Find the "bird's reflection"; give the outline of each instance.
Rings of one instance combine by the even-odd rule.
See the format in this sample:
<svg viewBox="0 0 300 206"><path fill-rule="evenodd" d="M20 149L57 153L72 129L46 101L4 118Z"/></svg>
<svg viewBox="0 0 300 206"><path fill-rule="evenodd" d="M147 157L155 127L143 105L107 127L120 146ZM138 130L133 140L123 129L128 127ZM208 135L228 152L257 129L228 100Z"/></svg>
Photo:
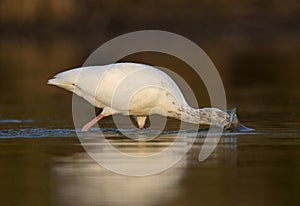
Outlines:
<svg viewBox="0 0 300 206"><path fill-rule="evenodd" d="M133 177L116 174L107 170L95 162L85 153L77 153L72 156L59 158L55 160L51 175L53 184L52 189L54 192L53 201L55 205L145 205L165 205L179 196L183 194L182 179L187 171L196 165L200 165L209 167L217 161L223 161L225 156L227 163L234 164L236 160L236 155L234 154L236 150L236 137L227 137L221 139L220 143L211 157L205 162L198 162L197 156L199 152L203 138L197 139L193 147L186 157L184 157L181 161L171 168L159 174L143 177ZM117 164L119 161L112 161ZM130 148L133 148L131 143ZM156 150L154 146L153 151ZM160 150L161 148L156 147Z"/></svg>

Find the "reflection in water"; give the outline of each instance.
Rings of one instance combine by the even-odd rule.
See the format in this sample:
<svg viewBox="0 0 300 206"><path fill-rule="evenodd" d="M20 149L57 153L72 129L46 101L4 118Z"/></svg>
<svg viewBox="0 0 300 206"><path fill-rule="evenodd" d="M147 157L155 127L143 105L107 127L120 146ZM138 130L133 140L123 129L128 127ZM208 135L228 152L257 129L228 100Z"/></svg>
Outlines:
<svg viewBox="0 0 300 206"><path fill-rule="evenodd" d="M54 178L56 194L54 194L58 205L88 205L101 203L103 205L155 205L161 202L164 202L177 195L180 191L178 185L180 178L182 175L182 163L166 172L156 175L144 177L131 177L120 175L110 172L91 160L90 158L82 154L78 154L70 158L60 159L53 170L53 178Z"/></svg>
<svg viewBox="0 0 300 206"><path fill-rule="evenodd" d="M198 133L182 134L178 133L178 134L161 135L154 139L155 140L147 141L148 138L153 136L149 130L144 130L143 134L137 136L140 132L138 131L135 135L129 136L130 138L125 139L125 137L118 139L114 138L106 139L105 136L92 136L92 135L80 137L80 140L85 149L93 159L106 168L117 173L133 176L142 176L155 174L165 170L171 167L183 158L191 147L197 134Z"/></svg>
<svg viewBox="0 0 300 206"><path fill-rule="evenodd" d="M54 161L54 165L51 174L51 178L53 181L52 188L55 192L53 195L55 205L159 205L166 204L182 194L181 180L184 176L189 164L201 164L197 160L197 156L204 140L203 138L198 138L190 153L186 157L173 167L164 172L154 175L143 177L132 177L116 174L107 170L95 162L85 153L77 153L72 156L57 158ZM230 138L222 138L220 143L216 149L222 153L216 152L206 166L210 166L216 163L220 164L225 157L227 164L229 159L230 164L235 164L236 158L236 137ZM149 154L159 152L162 147L167 147L162 140L148 145L144 148ZM137 141L135 145L124 143L121 147L125 147L126 153L131 154L136 153L139 149ZM120 140L115 140L112 145L119 147ZM119 160L111 159L111 164L119 164ZM122 165L129 168L132 165ZM106 153L108 159L109 157Z"/></svg>

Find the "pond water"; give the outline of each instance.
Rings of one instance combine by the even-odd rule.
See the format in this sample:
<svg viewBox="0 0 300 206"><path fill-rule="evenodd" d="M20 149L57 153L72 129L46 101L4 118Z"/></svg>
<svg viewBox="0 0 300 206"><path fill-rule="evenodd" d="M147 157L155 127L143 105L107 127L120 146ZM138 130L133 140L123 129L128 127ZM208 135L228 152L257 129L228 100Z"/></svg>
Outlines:
<svg viewBox="0 0 300 206"><path fill-rule="evenodd" d="M200 131L190 151L180 162L166 171L155 175L144 177L130 177L116 174L107 170L96 163L85 151L76 135L72 122L69 108L71 103L66 101L55 106L50 104L21 107L13 104L5 105L0 122L0 173L1 181L0 192L2 205L292 205L300 201L299 193L300 189L300 123L296 121L285 121L289 118L283 113L261 111L259 107L241 111L241 118L248 127L256 128L255 132L246 134L227 132L223 135L217 147L207 160L199 162L198 157L203 141L203 131ZM140 145L121 135L119 131L111 127L112 119L108 118L102 122L103 131L111 143L117 145L129 154L138 153L153 153L173 142L176 131L172 130L165 132L148 144ZM174 120L168 120L168 128L178 123ZM40 113L42 108L51 108L51 112ZM270 111L278 111L275 107ZM4 117L18 117L16 118L2 118Z"/></svg>
<svg viewBox="0 0 300 206"><path fill-rule="evenodd" d="M255 132L246 134L225 132L213 153L204 161L199 163L198 156L204 140L202 131L200 131L190 151L180 162L166 171L155 175L144 177L130 177L116 174L105 169L96 163L85 151L75 132L72 117L72 95L61 89L45 84L57 72L81 65L84 60L98 46L98 33L92 32L96 37L91 38L89 44L80 41L89 38L83 29L81 37L73 37L73 34L58 36L54 35L36 39L29 34L1 39L0 106L0 205L117 205L147 205L151 206L160 205L172 206L187 205L295 205L300 202L300 109L298 52L280 50L273 51L273 47L260 51L254 47L249 53L248 42L241 51L242 44L227 41L227 36L220 38L219 33L214 31L215 42L203 37L197 40L207 49L217 65L226 90L228 108L236 107L242 123L251 128L256 128ZM112 118L104 118L100 124L109 141L118 148L130 154L151 154L163 149L174 141L175 128L179 123L169 118L166 132L147 144L143 144L131 141L115 130ZM160 66L173 68L190 83L201 106L209 106L209 99L202 82L186 69L186 65L180 64L173 59L166 59L164 55L153 62L166 62ZM153 59L144 54L135 58L135 62L152 63ZM100 40L105 43L107 37ZM119 161L112 159L115 164ZM52 34L59 33L53 30Z"/></svg>

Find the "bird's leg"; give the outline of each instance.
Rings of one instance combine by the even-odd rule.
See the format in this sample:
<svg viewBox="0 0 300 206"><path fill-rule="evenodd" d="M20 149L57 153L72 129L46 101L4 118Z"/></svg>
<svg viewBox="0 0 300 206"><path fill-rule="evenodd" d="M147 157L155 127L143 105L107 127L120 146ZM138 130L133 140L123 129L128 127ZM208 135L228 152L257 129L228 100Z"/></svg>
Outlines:
<svg viewBox="0 0 300 206"><path fill-rule="evenodd" d="M85 132L86 131L87 131L95 124L101 119L105 116L102 114L100 114L93 119L84 125L81 131Z"/></svg>
<svg viewBox="0 0 300 206"><path fill-rule="evenodd" d="M144 129L146 120L147 120L147 116L137 116L136 118L138 125L139 129Z"/></svg>

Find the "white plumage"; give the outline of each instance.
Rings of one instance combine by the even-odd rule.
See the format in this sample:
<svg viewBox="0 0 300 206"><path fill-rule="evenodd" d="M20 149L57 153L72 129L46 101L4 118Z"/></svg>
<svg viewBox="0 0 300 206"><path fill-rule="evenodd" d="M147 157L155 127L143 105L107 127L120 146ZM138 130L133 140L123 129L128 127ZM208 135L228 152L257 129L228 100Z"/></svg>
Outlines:
<svg viewBox="0 0 300 206"><path fill-rule="evenodd" d="M189 106L177 85L166 73L154 67L145 64L129 63L118 63L102 66L94 66L77 68L60 73L56 75L48 81L48 84L56 85L74 93L83 98L96 107L104 109L100 115L85 125L82 130L86 131L102 118L108 116L118 113L125 115L136 115L139 128L143 128L148 114L155 108L161 108L158 110L154 110L157 114L179 119L183 121L195 124L203 124L225 126L229 126L231 122L229 114L216 108L208 108L196 109Z"/></svg>

